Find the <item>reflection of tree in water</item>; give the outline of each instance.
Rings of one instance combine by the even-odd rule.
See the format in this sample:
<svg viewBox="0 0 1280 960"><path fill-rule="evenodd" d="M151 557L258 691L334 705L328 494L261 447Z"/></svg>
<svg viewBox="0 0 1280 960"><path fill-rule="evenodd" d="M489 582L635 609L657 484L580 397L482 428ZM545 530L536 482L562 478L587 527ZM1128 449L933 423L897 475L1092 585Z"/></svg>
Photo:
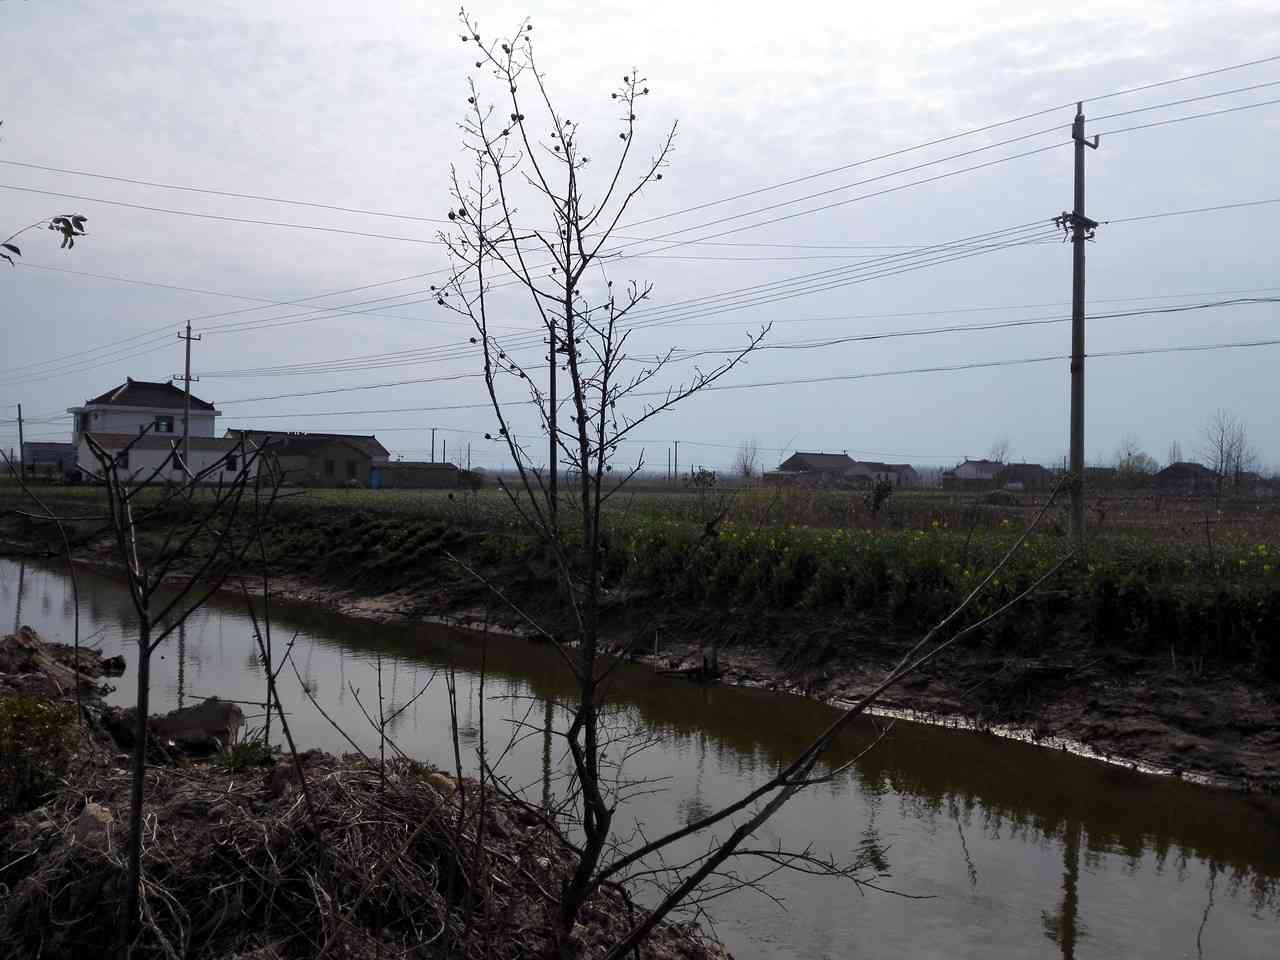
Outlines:
<svg viewBox="0 0 1280 960"><path fill-rule="evenodd" d="M692 795L683 799L677 804L678 818L682 826L687 826L711 814L716 808L704 798L704 773L707 756L708 739L704 731L696 737L698 762L696 767L697 771Z"/></svg>
<svg viewBox="0 0 1280 960"><path fill-rule="evenodd" d="M890 873L890 865L886 855L887 847L880 836L876 822L887 787L879 777L873 780L868 778L863 781L864 798L867 810L867 821L860 838L854 860L855 869L862 871L871 870L881 874Z"/></svg>
<svg viewBox="0 0 1280 960"><path fill-rule="evenodd" d="M1074 960L1076 944L1085 934L1084 924L1079 920L1079 896L1078 889L1082 825L1079 820L1069 820L1063 832L1063 893L1060 908L1056 913L1042 912L1042 921L1046 937L1059 946L1064 960Z"/></svg>
<svg viewBox="0 0 1280 960"><path fill-rule="evenodd" d="M179 710L185 706L185 671L187 651L186 646L186 625L185 620L179 624L177 647L177 703Z"/></svg>
<svg viewBox="0 0 1280 960"><path fill-rule="evenodd" d="M1204 958L1203 943L1203 935L1209 919L1210 914L1214 905L1214 898L1218 868L1217 864L1212 859L1209 863L1209 879L1207 891L1207 900L1197 933L1196 940L1197 954L1199 958Z"/></svg>
<svg viewBox="0 0 1280 960"><path fill-rule="evenodd" d="M966 870L971 887L976 887L978 880L978 871L969 851L964 831L964 827L968 825L972 818L973 804L972 798L968 800L964 813L963 823L957 797L953 794L948 798L951 818L955 821L962 852L966 865Z"/></svg>

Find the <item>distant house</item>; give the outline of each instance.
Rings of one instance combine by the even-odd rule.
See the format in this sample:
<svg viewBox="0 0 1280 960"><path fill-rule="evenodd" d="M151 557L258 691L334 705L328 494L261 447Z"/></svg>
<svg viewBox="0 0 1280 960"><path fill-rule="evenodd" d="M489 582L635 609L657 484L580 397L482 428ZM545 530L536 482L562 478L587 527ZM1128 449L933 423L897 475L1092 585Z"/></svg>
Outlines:
<svg viewBox="0 0 1280 960"><path fill-rule="evenodd" d="M1182 461L1171 464L1155 475L1154 484L1157 490L1164 493L1188 495L1211 494L1218 489L1218 477L1213 471L1199 463Z"/></svg>
<svg viewBox="0 0 1280 960"><path fill-rule="evenodd" d="M944 488L953 489L984 489L994 486L1000 472L1004 469L1004 465L996 461L983 459L977 460L966 459L956 467L942 475Z"/></svg>
<svg viewBox="0 0 1280 960"><path fill-rule="evenodd" d="M779 464L774 474L775 479L785 482L802 482L808 484L833 485L846 483L855 462L845 453L835 454L798 452Z"/></svg>
<svg viewBox="0 0 1280 960"><path fill-rule="evenodd" d="M1040 464L1020 463L1018 464L1006 464L996 477L996 481L1005 489L1030 492L1042 492L1052 487L1054 480L1053 473Z"/></svg>
<svg viewBox="0 0 1280 960"><path fill-rule="evenodd" d="M916 486L919 481L918 474L908 465L897 465L871 461L856 461L846 475L858 485L868 487L879 481L888 482L893 488Z"/></svg>
<svg viewBox="0 0 1280 960"><path fill-rule="evenodd" d="M357 435L245 429L227 429L227 438L244 438L253 445L264 447L266 457L280 473L285 483L311 487L338 487L356 485L367 488L378 486L376 472L389 462L389 452L373 435Z"/></svg>
<svg viewBox="0 0 1280 960"><path fill-rule="evenodd" d="M896 476L896 487L907 489L919 488L922 484L922 478L911 464L887 464L888 469Z"/></svg>
<svg viewBox="0 0 1280 960"><path fill-rule="evenodd" d="M170 382L151 382L128 379L122 384L67 411L73 415L73 441L79 466L94 472L98 463L86 438L91 437L102 449L116 457L116 468L138 479L181 480L186 476L181 459L185 405L185 392ZM214 405L193 395L190 399L188 438L190 461L186 466L192 474L204 474L207 482L229 481L240 471L239 448L235 440L215 437L215 418L221 414Z"/></svg>
<svg viewBox="0 0 1280 960"><path fill-rule="evenodd" d="M75 472L78 454L76 444L63 442L37 442L27 441L22 444L22 462L27 475L63 477Z"/></svg>

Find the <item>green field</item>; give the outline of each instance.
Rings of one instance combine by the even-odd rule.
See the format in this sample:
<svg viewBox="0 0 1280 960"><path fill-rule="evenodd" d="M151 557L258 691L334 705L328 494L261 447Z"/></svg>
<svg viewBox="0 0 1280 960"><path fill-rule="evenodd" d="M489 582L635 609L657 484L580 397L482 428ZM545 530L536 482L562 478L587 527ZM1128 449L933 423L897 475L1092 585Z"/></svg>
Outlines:
<svg viewBox="0 0 1280 960"><path fill-rule="evenodd" d="M622 492L610 499L606 517L605 585L611 596L645 597L651 603L870 618L894 630L929 626L971 591L1016 542L1039 509L1038 498L921 492L896 494L877 512L856 492L755 488L720 493ZM1099 640L1141 650L1250 663L1270 673L1280 673L1280 530L1273 503L1136 498L1091 501L1092 527L1084 555L1076 555L996 630L1046 630L1046 624L1067 623ZM503 491L289 490L277 504L268 534L276 570L317 576L361 588L462 588L458 570L444 558L446 550L536 593L550 573L543 549L523 525ZM969 620L981 617L1022 593L1070 552L1063 505L1055 503L970 610ZM42 492L57 511L81 516L101 512L102 491L84 487L48 487ZM0 507L25 505L20 490L0 487ZM565 537L576 540L570 503L565 501ZM159 533L142 531L144 544ZM87 534L95 521L76 525Z"/></svg>

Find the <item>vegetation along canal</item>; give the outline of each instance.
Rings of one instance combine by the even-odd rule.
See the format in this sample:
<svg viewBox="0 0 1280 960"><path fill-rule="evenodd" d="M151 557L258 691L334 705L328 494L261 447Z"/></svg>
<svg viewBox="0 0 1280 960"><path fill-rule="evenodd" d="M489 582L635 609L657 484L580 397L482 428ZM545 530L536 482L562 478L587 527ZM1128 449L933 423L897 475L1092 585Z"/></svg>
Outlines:
<svg viewBox="0 0 1280 960"><path fill-rule="evenodd" d="M970 733L899 722L889 737L845 774L819 789L803 792L768 824L759 845L779 843L858 862L890 892L860 891L841 881L781 872L765 886L785 910L757 891L741 890L707 904L711 925L737 958L896 957L1259 957L1280 955L1280 805L1274 797L1238 794L1147 776L1038 747ZM456 669L463 764L475 768L482 719L491 761L516 736L497 771L535 801L566 789L562 743L546 729L562 729L567 715L554 704L572 695L569 674L551 649L508 637L422 624L373 624L305 606L277 605L273 616L277 637L297 637L292 657L320 705L365 750L376 749L377 739L356 700L376 708L380 665L385 712L390 714L430 681L427 691L392 722L389 733L409 755L451 767L452 746L444 670ZM761 691L696 685L624 665L614 676L609 725L632 751L623 774L644 783L622 815L655 833L741 795L801 747L835 715L823 703ZM162 711L212 695L240 701L262 701L264 681L242 605L223 598L198 611L153 664L153 710ZM49 640L71 642L71 587L60 570L0 559L0 608L6 626L28 623ZM81 636L107 654L123 653L130 665L111 701L125 705L133 698L132 608L122 583L106 575L81 573ZM281 691L298 744L339 752L350 748L284 670ZM875 733L869 722L839 746L829 761L836 766L857 753Z"/></svg>

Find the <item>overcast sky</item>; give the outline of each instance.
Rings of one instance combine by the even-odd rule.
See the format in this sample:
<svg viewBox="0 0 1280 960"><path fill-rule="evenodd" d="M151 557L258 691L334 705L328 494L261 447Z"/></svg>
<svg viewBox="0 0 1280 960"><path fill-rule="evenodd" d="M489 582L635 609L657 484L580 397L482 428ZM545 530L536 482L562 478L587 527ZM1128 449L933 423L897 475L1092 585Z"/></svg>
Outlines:
<svg viewBox="0 0 1280 960"><path fill-rule="evenodd" d="M447 212L449 166L463 162L459 135L474 58L449 3L343 4L333 16L308 3L95 4L1 1L0 236L58 212L87 214L90 235L66 252L47 230L22 235L20 267L0 266L0 444L16 444L16 403L33 419L28 438L68 438L69 421L40 422L126 378L165 380L183 367L177 332L188 319L205 336L194 348L195 393L223 409L222 425L374 433L398 456L425 459L432 425L455 461L470 441L473 464L499 466L501 451L481 438L493 419L478 409L353 413L464 405L485 399L478 380L447 380L270 400L251 399L474 372L475 356L390 358L364 370L280 373L278 367L465 344L470 333L421 291L446 264L429 221ZM480 3L470 8L486 31L510 31L528 14L550 91L600 166L620 146L612 88L635 67L649 80L635 150L647 158L672 120L681 125L670 168L625 217L627 238L673 237L627 247L628 254L670 246L662 256L613 262L610 278L654 283L653 314L681 321L636 333L633 352L734 346L748 330L774 320L768 344L1070 314L1070 245L1046 241L751 306L740 292L672 313L670 305L827 270L854 280L887 255L903 266L923 247L1051 217L1071 206L1072 156L1069 144L805 215L802 211L1068 140L1073 107L684 214L640 222L1084 98L1090 118L1280 80L1280 61L1091 103L1090 97L1280 54L1280 22L1273 3L1119 3L713 4L651 3ZM941 466L984 454L1005 435L1014 459L1059 463L1068 445L1068 363L1054 362L718 391L695 398L639 433L649 464L664 470L670 440L680 439L682 464L727 465L742 440L755 437L770 465L798 448ZM1162 462L1175 440L1192 456L1203 421L1218 407L1242 416L1265 463L1280 465L1276 378L1280 346L1093 359L1087 367L1087 457L1108 462L1126 433ZM1280 197L1280 103L1109 136L1088 157L1088 215L1099 221ZM1104 225L1088 251L1090 315L1280 293L1274 223L1280 204ZM1069 323L761 351L724 383L734 385L1062 355L1070 351ZM1280 338L1280 306L1263 304L1092 320L1087 350L1101 352ZM1089 123L1090 134L1278 98L1280 84ZM18 166L14 162L371 211L360 213L172 190ZM104 201L385 236L378 237L193 217L110 205ZM513 297L502 303L504 327L529 328L530 309ZM1049 128L1046 133L906 173L902 169ZM378 312L303 314L379 297ZM347 291L298 306L269 305Z"/></svg>

